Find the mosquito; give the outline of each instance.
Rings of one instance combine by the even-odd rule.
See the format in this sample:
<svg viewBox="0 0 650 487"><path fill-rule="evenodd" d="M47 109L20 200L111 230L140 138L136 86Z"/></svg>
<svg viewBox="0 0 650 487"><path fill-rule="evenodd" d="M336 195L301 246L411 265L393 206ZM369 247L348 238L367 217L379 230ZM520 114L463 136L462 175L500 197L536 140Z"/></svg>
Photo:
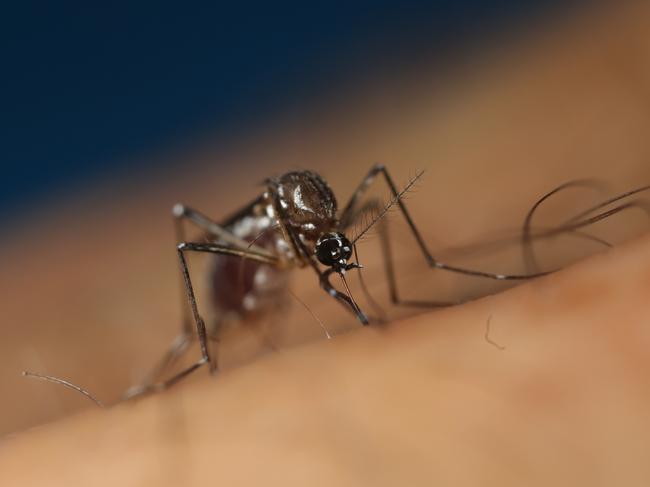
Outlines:
<svg viewBox="0 0 650 487"><path fill-rule="evenodd" d="M440 307L459 304L455 302L418 301L401 298L397 284L385 215L395 207L399 210L425 261L430 268L471 276L496 280L526 280L546 275L555 271L531 272L524 274L501 274L459 267L442 262L433 256L413 220L404 202L404 196L422 176L423 172L418 173L400 191L384 165L376 164L368 172L340 211L333 190L319 174L308 170L287 172L281 176L265 179L263 193L219 224L199 211L181 204L175 205L173 211L177 236L177 255L182 275L184 316L181 331L161 360L141 384L131 388L123 395L126 399L169 388L204 365L213 373L218 369L217 358L211 351L210 342L218 343L221 330L227 322L250 320L276 312L291 292L289 282L290 271L297 268L309 268L314 272L322 289L352 314L363 327L372 322L353 297L346 278L348 272L358 271L360 279L362 267L358 260L357 243L378 222L385 272L391 302L395 305L414 307ZM595 212L626 197L648 190L647 186L631 191L581 212L558 226L535 233L531 229L533 215L539 205L552 195L565 189L587 185L585 181L574 181L562 185L546 194L535 203L526 217L523 228L523 242L527 247L535 239L552 237L567 232L581 237L600 241L580 230L585 227L626 209L642 205L638 200L591 216ZM208 328L199 310L187 258L190 253L206 253L212 256L208 282L210 303L218 318ZM191 342L198 338L201 358L166 380L159 378L184 352ZM363 198L375 181L384 182L392 196L386 205L376 198ZM185 237L185 222L199 228L207 238L202 241L188 241ZM335 287L331 281L334 276L338 276L342 288ZM353 237L349 232L360 225ZM362 279L362 290L368 295ZM526 249L528 260L532 250ZM50 376L40 376L48 381Z"/></svg>
<svg viewBox="0 0 650 487"><path fill-rule="evenodd" d="M177 250L190 317L183 321L182 331L149 378L155 377L186 348L192 337L198 337L201 356L196 362L170 378L159 382L150 380L127 391L125 398L168 388L204 365L213 373L217 370L217 359L211 352L208 341L218 341L220 328L224 320L243 320L273 312L290 292L288 276L290 269L309 268L314 272L322 289L354 315L361 325L368 326L371 321L352 296L346 277L348 272L361 270L357 255L357 242L394 207L399 210L429 268L495 280L525 280L547 275L550 271L521 274L502 274L458 267L440 261L433 256L408 211L403 197L422 176L421 171L400 190L384 164L376 164L368 172L340 211L331 187L318 173L308 170L287 172L281 176L265 179L263 193L219 224L197 210L178 204L173 210L179 242ZM199 311L193 283L187 263L187 253L212 253L213 259L209 280L211 304L221 318L208 329ZM449 306L457 303L401 299L398 290L387 225L379 225L386 277L391 301L394 305L411 306ZM536 235L530 232L531 212L525 223L525 238L550 237L567 231L579 233L579 229L605 217L601 214L585 218L603 205L599 205L564 224ZM367 190L379 179L387 186L392 196L386 205L374 197L362 202ZM190 222L209 236L210 242L185 241L183 227L185 221ZM348 232L361 222L366 223L352 238ZM549 196L560 190L556 189L537 201L532 212ZM343 288L336 288L331 281L334 276L338 277Z"/></svg>

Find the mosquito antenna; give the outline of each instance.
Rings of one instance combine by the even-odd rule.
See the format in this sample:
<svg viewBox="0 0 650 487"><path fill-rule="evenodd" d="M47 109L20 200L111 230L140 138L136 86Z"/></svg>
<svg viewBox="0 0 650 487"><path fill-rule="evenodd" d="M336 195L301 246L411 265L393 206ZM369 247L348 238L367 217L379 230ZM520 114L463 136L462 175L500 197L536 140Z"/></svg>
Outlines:
<svg viewBox="0 0 650 487"><path fill-rule="evenodd" d="M351 242L352 246L377 223L380 219L384 217L391 208L402 199L402 198L413 186L422 175L423 175L424 171L419 171L409 182L404 188L385 205L363 229L362 231L357 234Z"/></svg>
<svg viewBox="0 0 650 487"><path fill-rule="evenodd" d="M306 303L299 298L290 288L288 290L292 297L302 305L319 325L322 329L327 339L331 339L332 337L324 324L312 310L308 307Z"/></svg>
<svg viewBox="0 0 650 487"><path fill-rule="evenodd" d="M62 385L68 388L76 391L82 394L90 400L94 402L97 406L101 408L105 408L105 406L100 400L96 398L89 392L81 387L74 384L66 380L52 376L44 375L39 374L27 371L23 371L22 374L24 377L28 377L37 379L57 384Z"/></svg>

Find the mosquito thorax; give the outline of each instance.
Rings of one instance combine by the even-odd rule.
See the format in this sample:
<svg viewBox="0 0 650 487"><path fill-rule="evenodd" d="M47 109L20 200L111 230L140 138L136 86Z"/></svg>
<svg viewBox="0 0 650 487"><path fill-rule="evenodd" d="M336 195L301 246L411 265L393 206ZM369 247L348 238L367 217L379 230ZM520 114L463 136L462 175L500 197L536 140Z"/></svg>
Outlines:
<svg viewBox="0 0 650 487"><path fill-rule="evenodd" d="M336 215L337 211L337 203L334 195L330 187L322 177L313 171L295 171L286 173L279 177L268 180L275 196L279 212L284 224L297 234L305 244L311 247L318 237L336 227L337 223Z"/></svg>
<svg viewBox="0 0 650 487"><path fill-rule="evenodd" d="M318 260L324 265L338 269L345 269L347 264L347 260L352 256L352 244L341 232L331 232L321 235L316 244L315 253Z"/></svg>

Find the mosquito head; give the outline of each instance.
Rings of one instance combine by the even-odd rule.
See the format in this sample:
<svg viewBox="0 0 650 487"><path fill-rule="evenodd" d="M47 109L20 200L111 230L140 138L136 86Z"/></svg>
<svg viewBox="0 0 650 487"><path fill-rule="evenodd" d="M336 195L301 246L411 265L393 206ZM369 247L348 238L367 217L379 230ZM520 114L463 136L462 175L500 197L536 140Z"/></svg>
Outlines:
<svg viewBox="0 0 650 487"><path fill-rule="evenodd" d="M315 253L318 260L324 265L331 267L339 273L344 273L348 266L347 262L352 255L352 244L341 232L333 232L321 235L316 244Z"/></svg>

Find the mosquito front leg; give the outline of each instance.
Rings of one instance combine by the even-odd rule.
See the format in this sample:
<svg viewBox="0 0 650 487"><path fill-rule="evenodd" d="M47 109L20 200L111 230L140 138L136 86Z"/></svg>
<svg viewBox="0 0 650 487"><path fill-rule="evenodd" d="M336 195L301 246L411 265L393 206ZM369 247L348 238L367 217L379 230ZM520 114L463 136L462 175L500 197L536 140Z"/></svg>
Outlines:
<svg viewBox="0 0 650 487"><path fill-rule="evenodd" d="M124 397L128 398L147 390L178 360L187 349L192 340L194 327L191 309L189 308L184 277L180 274L181 284L179 288L181 309L181 332L175 339L163 356L155 366L146 376L142 384L131 388L125 392ZM236 237L226 229L199 211L179 203L173 207L172 212L176 237L176 246L186 241L185 222L191 223L211 238L222 240L237 248L246 249L246 242Z"/></svg>
<svg viewBox="0 0 650 487"><path fill-rule="evenodd" d="M206 233L211 240L217 240L226 244L230 247L245 251L253 251L273 259L273 255L264 249L248 242L238 237L225 228L197 210L179 203L174 206L172 210L176 235L176 245L186 241L186 237L184 227L184 222L188 221ZM192 327L190 311L187 307L187 301L184 291L181 296L181 302L183 313L182 333L187 334L192 331Z"/></svg>
<svg viewBox="0 0 650 487"><path fill-rule="evenodd" d="M204 321L200 315L198 308L196 296L192 282L186 257L186 252L201 252L249 259L277 266L278 260L250 250L246 251L218 244L208 243L184 242L178 245L177 250L180 265L186 294L199 343L201 354L201 358L193 364L171 378L161 382L144 386L138 390L134 388L129 397L140 395L149 392L167 389L187 376L205 364L209 364L211 373L216 370L216 361L211 358L208 342L208 337Z"/></svg>
<svg viewBox="0 0 650 487"><path fill-rule="evenodd" d="M452 306L458 303L432 300L414 300L402 299L399 294L397 285L397 281L390 240L388 220L384 218L377 222L380 240L385 273L388 284L389 294L392 303L398 306L431 308ZM348 226L356 225L358 221L362 223L368 218L366 215L372 216L381 210L383 206L379 199L373 198L368 201L361 207L357 210L349 210L352 212L348 218ZM362 289L372 303L374 301L366 288L365 284L362 279ZM357 246L355 243L354 247L356 256L357 250ZM358 269L360 280L362 270ZM375 302L372 307L379 307Z"/></svg>
<svg viewBox="0 0 650 487"><path fill-rule="evenodd" d="M403 201L402 195L403 191L399 192L394 182L385 167L380 164L376 164L369 172L362 182L357 188L342 212L340 220L342 225L347 225L354 214L355 208L360 198L365 192L378 175L382 175L392 194L393 198L392 204L396 204L407 224L429 266L435 269L440 269L462 274L467 275L498 280L521 280L534 278L549 274L549 272L544 272L520 275L512 274L501 274L462 268L450 265L439 261L433 257L409 213ZM385 213L388 208L384 208L381 213Z"/></svg>
<svg viewBox="0 0 650 487"><path fill-rule="evenodd" d="M182 204L177 204L172 208L172 213L175 219L175 223L178 243L186 241L183 226L183 221L189 221L209 235L212 240L218 240L226 244L230 247L245 251L250 250L265 255L270 258L273 258L273 254L264 249L236 236L228 230L205 215L198 211Z"/></svg>
<svg viewBox="0 0 650 487"><path fill-rule="evenodd" d="M335 272L333 269L329 269L323 273L319 272L319 281L322 288L332 297L338 301L347 309L352 311L363 325L368 325L369 323L368 317L364 314L354 300L344 293L339 291L330 283L329 278Z"/></svg>

